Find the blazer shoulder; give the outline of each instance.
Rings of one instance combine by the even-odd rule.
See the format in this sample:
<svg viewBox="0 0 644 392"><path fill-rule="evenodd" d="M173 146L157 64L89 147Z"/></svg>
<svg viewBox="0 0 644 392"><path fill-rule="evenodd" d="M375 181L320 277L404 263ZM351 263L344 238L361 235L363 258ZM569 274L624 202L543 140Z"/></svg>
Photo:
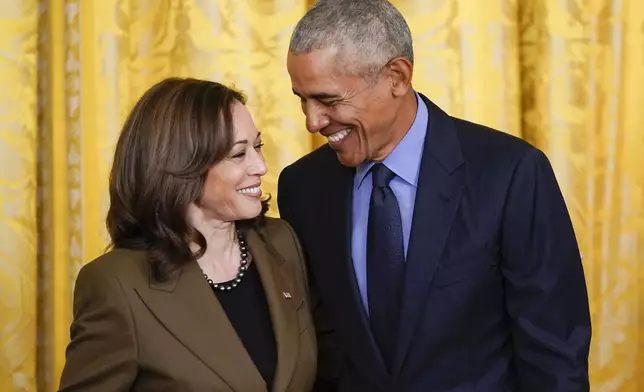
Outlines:
<svg viewBox="0 0 644 392"><path fill-rule="evenodd" d="M267 217L265 220L265 224L263 229L265 240L270 242L271 245L279 250L287 249L297 251L295 248L299 247L299 243L296 235L290 224L285 220L278 218L273 218Z"/></svg>
<svg viewBox="0 0 644 392"><path fill-rule="evenodd" d="M305 257L300 243L298 238L290 224L285 220L278 218L266 218L266 223L264 227L265 237L268 246L274 250L278 254L280 258L297 270L300 275L306 291L308 292L308 278Z"/></svg>
<svg viewBox="0 0 644 392"><path fill-rule="evenodd" d="M149 279L149 268L147 262L147 253L143 251L124 249L113 249L98 257L83 266L79 272L79 278L81 275L85 279L91 280L109 278L115 278L122 282L136 280L143 280L147 282Z"/></svg>
<svg viewBox="0 0 644 392"><path fill-rule="evenodd" d="M304 258L300 242L291 225L285 220L278 218L266 218L263 235L264 239L268 244L271 247L286 261L300 265L304 264Z"/></svg>

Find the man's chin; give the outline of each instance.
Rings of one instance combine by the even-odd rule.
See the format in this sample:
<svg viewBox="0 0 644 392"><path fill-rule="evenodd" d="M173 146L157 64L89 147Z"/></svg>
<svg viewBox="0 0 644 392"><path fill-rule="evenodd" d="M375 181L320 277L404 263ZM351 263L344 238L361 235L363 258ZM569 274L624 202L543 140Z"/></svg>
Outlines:
<svg viewBox="0 0 644 392"><path fill-rule="evenodd" d="M356 167L363 163L364 159L355 154L348 154L344 152L340 151L335 151L337 157L339 161L343 166L350 167Z"/></svg>

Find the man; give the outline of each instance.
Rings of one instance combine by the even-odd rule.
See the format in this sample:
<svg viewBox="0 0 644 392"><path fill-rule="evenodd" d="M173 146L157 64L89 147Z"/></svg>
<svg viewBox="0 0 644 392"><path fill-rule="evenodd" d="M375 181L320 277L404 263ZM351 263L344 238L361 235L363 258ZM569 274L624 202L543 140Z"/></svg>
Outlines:
<svg viewBox="0 0 644 392"><path fill-rule="evenodd" d="M317 390L415 392L566 392L589 391L588 358L591 331L587 293L580 255L567 209L547 158L542 152L516 137L450 116L412 88L413 54L410 30L400 13L387 0L319 0L297 25L291 39L287 63L294 93L300 98L308 131L326 136L329 143L295 162L280 174L278 200L281 215L296 230L308 261L319 349Z"/></svg>

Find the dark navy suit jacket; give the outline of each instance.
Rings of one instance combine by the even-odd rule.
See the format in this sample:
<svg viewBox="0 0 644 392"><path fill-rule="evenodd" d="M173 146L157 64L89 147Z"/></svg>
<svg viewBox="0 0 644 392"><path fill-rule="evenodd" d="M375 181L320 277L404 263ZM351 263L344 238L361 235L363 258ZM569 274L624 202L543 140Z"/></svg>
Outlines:
<svg viewBox="0 0 644 392"><path fill-rule="evenodd" d="M394 372L387 372L370 330L357 287L351 259L351 197L354 169L342 166L331 149L325 145L286 168L280 175L278 191L279 214L293 226L304 248L311 281L319 350L317 391L376 392L572 392L589 391L588 360L591 331L586 285L579 251L567 209L549 162L543 153L519 138L449 116L423 96L430 113L418 184L406 268L405 291Z"/></svg>

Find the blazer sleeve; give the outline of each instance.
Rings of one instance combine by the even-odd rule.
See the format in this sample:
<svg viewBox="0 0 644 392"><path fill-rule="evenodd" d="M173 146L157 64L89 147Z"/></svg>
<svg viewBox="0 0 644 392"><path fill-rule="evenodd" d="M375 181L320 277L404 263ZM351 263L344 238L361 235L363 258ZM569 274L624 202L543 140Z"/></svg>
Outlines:
<svg viewBox="0 0 644 392"><path fill-rule="evenodd" d="M310 301L315 329L318 352L318 364L316 380L312 392L334 392L338 390L339 377L343 362L343 357L339 349L336 334L328 316L317 287L314 276L310 273L311 269L306 267L306 249L300 249L304 263L308 281ZM287 167L280 175L278 183L278 206L281 218L289 224L297 235L298 231L297 223L294 216L291 212L291 203L288 183L290 178Z"/></svg>
<svg viewBox="0 0 644 392"><path fill-rule="evenodd" d="M96 266L91 263L81 269L75 285L73 306L74 318L70 330L71 340L66 351L66 363L62 374L59 392L85 391L106 392L129 391L137 374L137 345L131 311L120 282L116 278L97 270Z"/></svg>
<svg viewBox="0 0 644 392"><path fill-rule="evenodd" d="M507 311L512 321L512 335L515 354L515 362L521 391L579 392L589 391L588 356L591 337L591 325L587 291L580 253L569 215L550 163L545 155L537 149L532 149L522 158L515 171L505 207L502 234L502 271L505 281Z"/></svg>

